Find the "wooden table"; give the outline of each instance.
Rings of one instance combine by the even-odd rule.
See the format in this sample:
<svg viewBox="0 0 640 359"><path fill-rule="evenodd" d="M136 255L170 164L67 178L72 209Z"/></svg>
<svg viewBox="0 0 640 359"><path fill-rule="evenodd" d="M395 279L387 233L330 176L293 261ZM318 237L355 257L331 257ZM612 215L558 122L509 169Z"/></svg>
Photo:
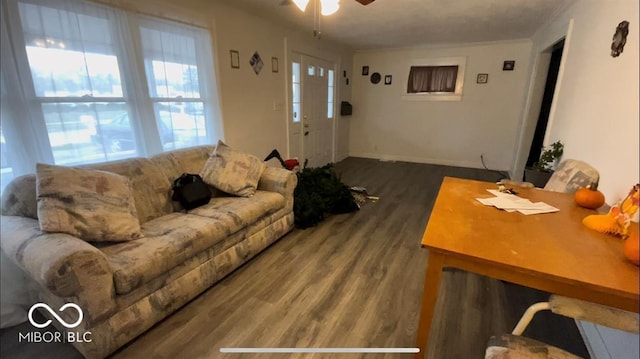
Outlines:
<svg viewBox="0 0 640 359"><path fill-rule="evenodd" d="M625 260L622 249L623 239L598 233L585 227L581 222L584 217L595 212L578 207L574 202L572 195L535 189L516 189L521 197L529 199L533 202L543 201L561 210L559 212L526 216L517 212L511 213L480 204L475 198L494 196L485 189L497 189L497 184L446 177L442 184L422 240L422 246L429 249L429 253L417 337L417 346L421 350L414 358L424 358L443 268L453 267L549 292L637 312L639 307L639 268Z"/></svg>

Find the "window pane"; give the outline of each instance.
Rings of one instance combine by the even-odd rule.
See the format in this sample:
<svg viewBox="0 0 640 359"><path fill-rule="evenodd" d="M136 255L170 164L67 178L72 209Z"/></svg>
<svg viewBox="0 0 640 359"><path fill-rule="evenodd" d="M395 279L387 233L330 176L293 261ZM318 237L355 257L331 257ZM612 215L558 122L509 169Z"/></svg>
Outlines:
<svg viewBox="0 0 640 359"><path fill-rule="evenodd" d="M141 32L147 78L151 97L171 97L200 98L195 40L193 36L185 35L142 27Z"/></svg>
<svg viewBox="0 0 640 359"><path fill-rule="evenodd" d="M293 103L293 115L292 113L293 118L293 122L300 122L300 103Z"/></svg>
<svg viewBox="0 0 640 359"><path fill-rule="evenodd" d="M301 90L300 79L301 73L301 67L300 63L292 62L292 121L295 123L300 122L300 112Z"/></svg>
<svg viewBox="0 0 640 359"><path fill-rule="evenodd" d="M116 103L53 103L43 104L42 107L49 139L55 163L63 165L99 162L109 160L113 160L136 156L137 154L134 132L129 119L126 104L122 102Z"/></svg>
<svg viewBox="0 0 640 359"><path fill-rule="evenodd" d="M9 165L7 149L4 134L3 135L1 124L0 127L0 191L3 191L5 186L13 179L13 170Z"/></svg>
<svg viewBox="0 0 640 359"><path fill-rule="evenodd" d="M333 118L334 116L333 100L334 98L334 71L329 69L328 74L328 92L327 117L329 118Z"/></svg>
<svg viewBox="0 0 640 359"><path fill-rule="evenodd" d="M292 87L292 90L293 102L300 102L300 84L296 83L294 83Z"/></svg>
<svg viewBox="0 0 640 359"><path fill-rule="evenodd" d="M207 132L205 124L204 110L204 106L202 102L160 102L154 104L154 110L156 115L158 130L164 150L169 150L199 145L207 143Z"/></svg>
<svg viewBox="0 0 640 359"><path fill-rule="evenodd" d="M123 93L116 53L108 21L98 9L96 16L93 16L24 3L19 3L19 7L25 40L26 51L37 96L44 97L59 97L72 96L76 97L88 95L95 96L122 97Z"/></svg>
<svg viewBox="0 0 640 359"><path fill-rule="evenodd" d="M292 65L292 83L300 83L300 64L296 62L293 62Z"/></svg>

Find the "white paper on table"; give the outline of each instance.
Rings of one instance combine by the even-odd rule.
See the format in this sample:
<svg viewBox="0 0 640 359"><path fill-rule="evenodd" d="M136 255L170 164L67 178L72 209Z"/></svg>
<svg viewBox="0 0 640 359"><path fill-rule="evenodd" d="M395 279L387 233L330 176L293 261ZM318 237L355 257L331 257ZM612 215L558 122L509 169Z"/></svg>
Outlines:
<svg viewBox="0 0 640 359"><path fill-rule="evenodd" d="M558 212L560 210L559 209L547 204L543 202L536 203L541 205L538 209L518 209L518 213L519 212L525 215L539 214L548 213Z"/></svg>
<svg viewBox="0 0 640 359"><path fill-rule="evenodd" d="M484 205L490 205L509 212L517 211L526 215L546 213L556 212L560 210L543 202L534 203L526 199L507 193L500 192L496 190L486 190L495 195L495 197L485 198L477 198L475 199Z"/></svg>

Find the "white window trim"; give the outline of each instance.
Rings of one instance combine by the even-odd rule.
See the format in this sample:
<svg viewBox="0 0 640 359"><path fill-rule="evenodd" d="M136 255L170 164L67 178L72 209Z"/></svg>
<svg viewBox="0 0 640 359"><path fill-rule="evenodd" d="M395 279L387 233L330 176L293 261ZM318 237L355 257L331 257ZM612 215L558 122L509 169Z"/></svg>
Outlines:
<svg viewBox="0 0 640 359"><path fill-rule="evenodd" d="M462 97L466 64L466 57L463 56L459 57L422 58L418 59L414 59L408 62L403 76L402 97L401 95L402 100L413 101L462 101ZM450 93L441 92L435 93L408 93L407 89L409 74L412 66L458 66L458 70L455 90L454 94Z"/></svg>

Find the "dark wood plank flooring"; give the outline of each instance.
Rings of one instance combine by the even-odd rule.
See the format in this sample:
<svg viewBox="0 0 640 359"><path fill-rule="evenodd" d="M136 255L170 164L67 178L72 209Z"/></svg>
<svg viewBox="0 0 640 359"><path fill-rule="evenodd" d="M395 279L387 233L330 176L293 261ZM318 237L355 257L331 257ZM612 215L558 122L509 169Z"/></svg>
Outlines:
<svg viewBox="0 0 640 359"><path fill-rule="evenodd" d="M349 158L335 165L345 184L365 186L370 193L381 197L378 202L367 202L358 212L330 217L316 227L293 231L248 263L114 354L114 358L164 357L215 358L367 358L412 358L407 354L273 354L223 354L218 351L223 347L414 347L424 276L428 254L419 244L443 176L449 176L494 181L500 176L490 171L431 165ZM443 277L428 353L428 358L483 358L486 340L492 335L510 331L526 308L537 301L544 301L548 295L539 291L457 270L447 270ZM537 315L525 335L553 344L589 358L573 320L550 314ZM17 331L29 330L27 324L1 331L2 358L66 358L80 356L77 351L66 345L17 344Z"/></svg>

